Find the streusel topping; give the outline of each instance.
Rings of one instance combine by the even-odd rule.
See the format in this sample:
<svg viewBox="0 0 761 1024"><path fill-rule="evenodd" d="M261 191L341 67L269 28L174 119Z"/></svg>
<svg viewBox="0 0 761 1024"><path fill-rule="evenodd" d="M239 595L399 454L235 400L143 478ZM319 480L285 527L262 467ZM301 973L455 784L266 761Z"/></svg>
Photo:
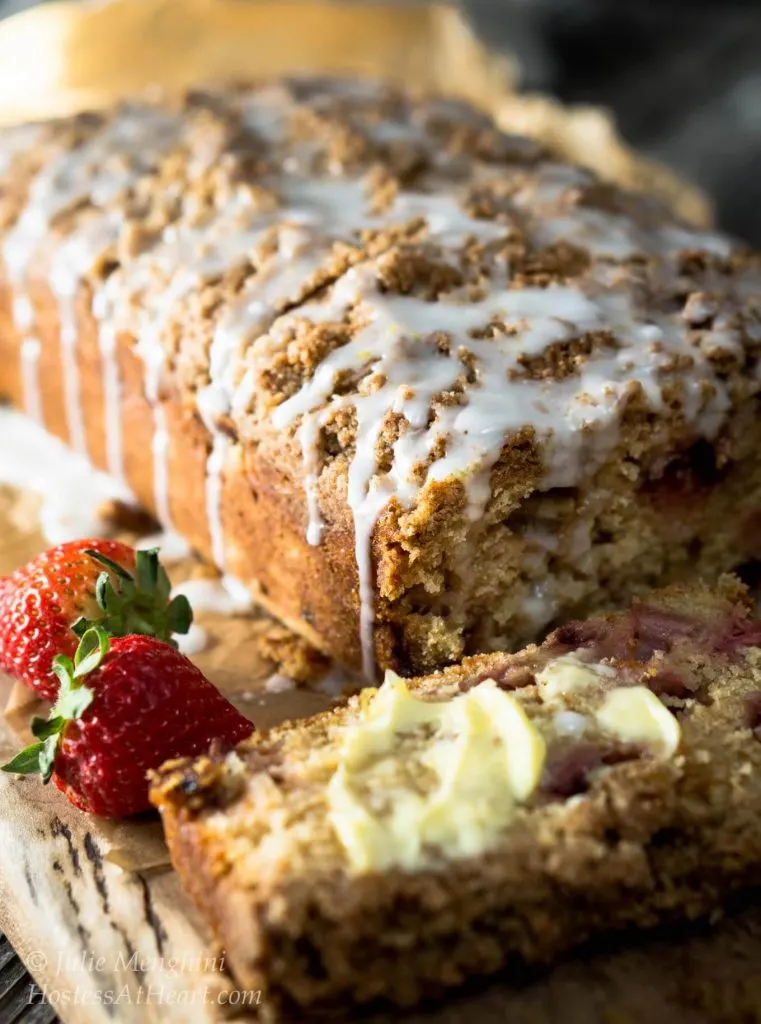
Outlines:
<svg viewBox="0 0 761 1024"><path fill-rule="evenodd" d="M215 559L225 567L225 539L219 512L222 477L236 441L260 443L275 431L283 448L301 453L310 542L318 545L329 520L319 483L337 463L355 532L365 670L371 676L375 585L370 547L377 520L390 504L412 509L427 486L458 480L466 517L479 520L491 496L490 475L512 437L528 437L542 457L541 489L576 485L591 476L615 448L627 409L642 408L673 421L685 435L714 439L733 404L759 389L756 361L761 335L759 264L722 236L679 224L657 201L604 186L588 172L556 162L530 141L504 136L483 116L451 100L415 100L376 83L311 80L187 95L181 103L132 105L110 115L9 133L0 144L0 170L14 167L39 130L54 150L33 179L2 248L15 296L28 410L39 416L35 314L27 294L31 277L44 275L59 303L66 403L72 444L86 449L76 370L76 298L86 281L100 329L110 470L122 473L116 334L129 335L145 367L145 393L155 409L154 469L157 510L169 522L163 397L174 388L192 397L213 438L208 464L207 504Z"/></svg>

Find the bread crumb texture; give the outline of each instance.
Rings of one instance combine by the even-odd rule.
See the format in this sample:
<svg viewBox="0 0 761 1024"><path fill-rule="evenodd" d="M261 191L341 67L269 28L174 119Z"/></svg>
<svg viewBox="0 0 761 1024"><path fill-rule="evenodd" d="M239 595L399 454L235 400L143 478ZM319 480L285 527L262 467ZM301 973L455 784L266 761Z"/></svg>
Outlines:
<svg viewBox="0 0 761 1024"><path fill-rule="evenodd" d="M761 732L761 624L752 617L746 594L734 578L724 577L716 591L672 587L635 604L628 612L565 624L542 645L514 654L486 654L406 684L392 678L379 690L367 690L337 710L251 738L234 752L167 764L154 779L153 799L162 810L174 863L223 943L238 982L266 991L268 1012L291 1019L307 1007L387 999L406 1005L514 961L545 961L597 932L694 917L714 909L731 891L753 883L761 850ZM493 748L479 747L482 771L469 772L467 793L457 787L458 756L478 756L470 741L477 705L493 707L489 723L475 723L482 741L491 728ZM596 678L547 692L553 666L568 666L570 654ZM412 800L421 812L403 834L396 814ZM359 833L343 820L346 785L351 786L350 815L361 809ZM375 832L367 849L380 860L356 858L369 819ZM521 714L510 723L493 704L500 700ZM445 790L449 817L436 817ZM501 799L493 785L495 771L503 781ZM509 760L520 750L520 773ZM343 801L333 802L338 778Z"/></svg>

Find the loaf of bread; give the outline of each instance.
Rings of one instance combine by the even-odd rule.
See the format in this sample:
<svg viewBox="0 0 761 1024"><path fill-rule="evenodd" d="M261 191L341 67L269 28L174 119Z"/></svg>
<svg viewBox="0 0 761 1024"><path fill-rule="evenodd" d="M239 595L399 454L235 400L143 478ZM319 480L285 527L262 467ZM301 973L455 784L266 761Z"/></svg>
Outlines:
<svg viewBox="0 0 761 1024"><path fill-rule="evenodd" d="M222 89L5 131L0 138L2 269L0 296L0 390L53 432L128 483L139 501L250 588L262 604L322 649L373 677L377 666L421 673L481 650L515 648L571 615L625 601L650 585L725 571L755 552L761 497L759 261L721 235L686 227L655 199L626 193L558 160L527 139L501 135L488 119L452 100L414 99L373 82L312 80Z"/></svg>
<svg viewBox="0 0 761 1024"><path fill-rule="evenodd" d="M716 909L730 892L756 884L761 848L761 622L752 620L739 583L726 576L717 592L672 587L621 613L562 626L542 645L514 655L489 654L407 684L390 675L380 689L364 691L340 709L254 736L234 752L167 764L154 780L153 800L161 810L174 864L219 940L238 985L261 991L260 1008L266 1018L292 1021L323 1005L343 1008L384 998L405 1006L508 964L546 961L597 933L697 917Z"/></svg>

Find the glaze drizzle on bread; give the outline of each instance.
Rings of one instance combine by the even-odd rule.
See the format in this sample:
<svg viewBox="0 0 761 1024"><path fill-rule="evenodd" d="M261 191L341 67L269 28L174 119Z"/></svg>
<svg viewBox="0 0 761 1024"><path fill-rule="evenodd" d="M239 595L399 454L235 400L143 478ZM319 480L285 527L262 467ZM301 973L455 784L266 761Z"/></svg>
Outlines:
<svg viewBox="0 0 761 1024"><path fill-rule="evenodd" d="M378 84L317 80L223 89L45 125L6 135L3 199L7 392L49 428L129 482L142 501L255 591L260 601L318 645L373 676L377 665L424 670L481 649L517 645L573 611L627 598L646 584L728 569L748 553L747 525L761 506L757 355L761 339L758 261L720 234L690 229L652 198L627 194L555 159L529 140L504 136L485 117L456 102L408 97Z"/></svg>

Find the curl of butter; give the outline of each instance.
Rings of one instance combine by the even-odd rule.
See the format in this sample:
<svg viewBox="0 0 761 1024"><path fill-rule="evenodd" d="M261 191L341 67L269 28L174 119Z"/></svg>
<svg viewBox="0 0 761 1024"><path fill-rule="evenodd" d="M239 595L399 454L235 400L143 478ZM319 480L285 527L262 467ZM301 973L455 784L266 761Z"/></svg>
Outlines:
<svg viewBox="0 0 761 1024"><path fill-rule="evenodd" d="M549 662L536 676L536 681L544 701L556 700L567 694L581 692L598 685L603 677L615 677L615 670L606 665L585 662L575 653L560 656Z"/></svg>
<svg viewBox="0 0 761 1024"><path fill-rule="evenodd" d="M618 687L608 693L595 716L600 727L624 742L643 743L654 748L661 756L670 757L677 751L681 737L681 729L676 718L651 690L644 686Z"/></svg>
<svg viewBox="0 0 761 1024"><path fill-rule="evenodd" d="M390 673L360 719L348 728L337 768L328 786L329 817L355 871L363 872L397 866L410 871L421 867L435 849L449 858L475 856L490 846L513 817L518 804L526 800L538 785L545 759L545 742L519 702L490 679L445 702L419 699L394 673ZM415 734L404 752L399 749L404 737ZM420 780L408 774L412 765Z"/></svg>

